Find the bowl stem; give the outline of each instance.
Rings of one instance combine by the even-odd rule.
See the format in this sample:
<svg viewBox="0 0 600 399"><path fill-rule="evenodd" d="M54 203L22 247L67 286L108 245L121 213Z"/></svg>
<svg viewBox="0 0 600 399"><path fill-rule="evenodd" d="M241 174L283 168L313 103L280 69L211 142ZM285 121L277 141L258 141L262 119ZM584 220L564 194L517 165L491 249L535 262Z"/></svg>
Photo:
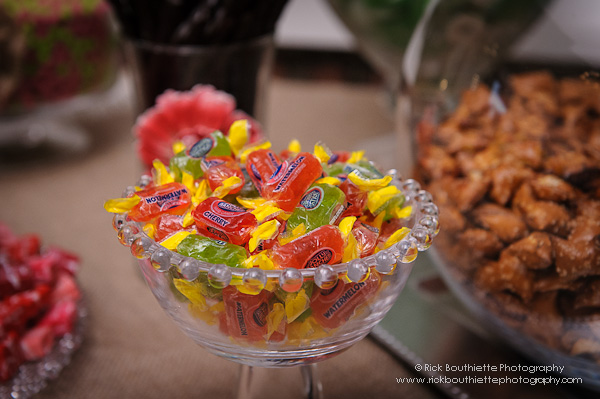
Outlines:
<svg viewBox="0 0 600 399"><path fill-rule="evenodd" d="M322 385L318 376L317 365L315 364L314 364L300 366L305 388L305 394L307 399L324 399ZM253 367L248 365L242 364L240 368L238 388L236 399L251 399L251 387L253 371Z"/></svg>
<svg viewBox="0 0 600 399"><path fill-rule="evenodd" d="M317 364L310 364L301 366L301 370L304 381L306 398L309 399L322 399L324 398L322 385L318 375Z"/></svg>
<svg viewBox="0 0 600 399"><path fill-rule="evenodd" d="M238 391L236 397L238 399L251 399L251 391L250 389L252 381L253 367L248 365L242 364L240 366L240 371L238 381Z"/></svg>

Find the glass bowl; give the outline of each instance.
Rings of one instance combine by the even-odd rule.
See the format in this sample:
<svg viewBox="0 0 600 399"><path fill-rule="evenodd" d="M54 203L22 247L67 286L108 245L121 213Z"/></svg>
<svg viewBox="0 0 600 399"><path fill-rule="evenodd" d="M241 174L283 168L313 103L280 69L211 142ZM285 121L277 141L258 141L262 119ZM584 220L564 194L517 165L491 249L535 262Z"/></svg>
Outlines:
<svg viewBox="0 0 600 399"><path fill-rule="evenodd" d="M6 381L0 382L0 398L11 398L26 399L32 397L42 390L53 380L57 379L64 368L70 364L75 353L82 344L87 326L88 310L85 297L77 302L77 318L72 332L66 334L56 341L51 351L44 357L36 361L31 361L23 363L19 368L15 376Z"/></svg>
<svg viewBox="0 0 600 399"><path fill-rule="evenodd" d="M405 285L418 252L428 249L439 228L437 209L428 193L421 189L415 180L395 181L406 197L406 205L412 206L412 215L405 219L408 226L413 226L410 234L394 245L373 255L344 264L322 265L308 269L263 270L258 268L235 268L220 264L211 264L180 255L161 246L145 234L139 224L128 219L126 214L115 214L113 223L121 243L130 247L150 288L161 306L179 327L198 344L215 354L249 366L281 367L315 363L342 351L361 339L384 317ZM150 181L150 177L145 175L137 185L142 187Z"/></svg>
<svg viewBox="0 0 600 399"><path fill-rule="evenodd" d="M600 137L600 87L598 83L598 61L592 51L582 53L580 44L587 40L576 36L564 2L531 2L523 12L516 11L517 1L480 2L464 0L455 2L440 2L423 23L419 71L410 88L412 112L410 116L418 155L415 173L439 206L443 230L436 242L436 263L447 284L483 326L538 364L566 366L562 376L582 377L584 384L596 389L600 388L600 247L597 242L600 231L600 158L597 143ZM573 13L588 11L593 2L577 1L571 3Z"/></svg>

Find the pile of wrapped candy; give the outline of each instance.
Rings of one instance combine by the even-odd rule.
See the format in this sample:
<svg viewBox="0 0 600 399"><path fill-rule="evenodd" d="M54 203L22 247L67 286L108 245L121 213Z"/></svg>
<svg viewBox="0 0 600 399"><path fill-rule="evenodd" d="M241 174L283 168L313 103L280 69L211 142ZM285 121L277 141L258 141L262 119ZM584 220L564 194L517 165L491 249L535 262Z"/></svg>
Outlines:
<svg viewBox="0 0 600 399"><path fill-rule="evenodd" d="M165 248L206 263L226 265L233 268L255 268L265 270L303 269L345 262L371 255L397 243L411 232L407 225L413 209L404 205L404 196L393 180L393 176L382 174L361 152L337 152L318 142L312 152L303 152L298 141L292 141L287 149L278 154L271 150L270 142L248 143L249 123L244 119L232 124L227 136L218 131L188 147L176 142L168 167L158 160L153 163L152 177L147 176L144 187L129 187L122 198L107 200L105 209L135 222L145 234ZM300 279L289 285L268 281L264 284L252 284L235 277L225 287L212 284L206 273L191 272L181 265L166 273L181 300L189 302L189 312L211 324L218 324L221 331L231 337L253 341L303 340L329 336L328 331L340 327L383 286L380 273L367 271L359 281L340 279L336 285L324 289L308 279ZM161 259L162 250L154 253L151 260L156 269L164 269Z"/></svg>
<svg viewBox="0 0 600 399"><path fill-rule="evenodd" d="M51 351L57 339L73 331L77 315L77 302L80 297L80 292L74 277L79 267L79 262L76 256L56 247L50 247L42 251L39 238L35 235L17 237L5 226L0 223L0 381L5 381L13 377L23 362L41 359Z"/></svg>

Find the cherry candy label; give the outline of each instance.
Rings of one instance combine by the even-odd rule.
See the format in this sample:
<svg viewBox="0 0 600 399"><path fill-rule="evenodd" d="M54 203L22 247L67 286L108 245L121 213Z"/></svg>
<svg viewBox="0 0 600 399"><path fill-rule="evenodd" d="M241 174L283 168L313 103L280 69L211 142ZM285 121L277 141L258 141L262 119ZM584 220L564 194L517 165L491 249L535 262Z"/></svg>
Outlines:
<svg viewBox="0 0 600 399"><path fill-rule="evenodd" d="M300 206L301 206L308 210L312 210L318 207L321 203L323 199L324 195L323 189L320 187L314 187L307 192L303 197L300 202Z"/></svg>
<svg viewBox="0 0 600 399"><path fill-rule="evenodd" d="M330 248L321 248L313 253L307 261L304 268L314 268L324 264L328 264L333 258L334 251Z"/></svg>
<svg viewBox="0 0 600 399"><path fill-rule="evenodd" d="M226 217L230 217L245 213L247 212L246 209L237 206L225 201L216 201L211 204L211 210L216 214L220 216Z"/></svg>
<svg viewBox="0 0 600 399"><path fill-rule="evenodd" d="M202 139L197 142L190 148L188 152L188 156L197 159L201 158L207 155L213 147L214 147L215 143L212 137L207 137Z"/></svg>
<svg viewBox="0 0 600 399"><path fill-rule="evenodd" d="M224 227L230 224L230 222L212 212L207 210L202 213L202 217L203 216L209 220L210 220L222 227Z"/></svg>

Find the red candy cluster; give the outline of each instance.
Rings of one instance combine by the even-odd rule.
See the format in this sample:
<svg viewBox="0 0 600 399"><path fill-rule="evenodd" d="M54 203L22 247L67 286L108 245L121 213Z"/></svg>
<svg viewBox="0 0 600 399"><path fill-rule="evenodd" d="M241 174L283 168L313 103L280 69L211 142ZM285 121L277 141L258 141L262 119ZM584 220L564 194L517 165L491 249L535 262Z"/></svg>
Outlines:
<svg viewBox="0 0 600 399"><path fill-rule="evenodd" d="M79 267L79 262L76 256L60 249L53 247L41 250L39 237L35 235L17 237L5 226L0 223L0 381L4 381L12 377L23 362L40 359L50 352L56 339L73 330L77 312L76 302L80 297L80 292L76 283L74 276Z"/></svg>

